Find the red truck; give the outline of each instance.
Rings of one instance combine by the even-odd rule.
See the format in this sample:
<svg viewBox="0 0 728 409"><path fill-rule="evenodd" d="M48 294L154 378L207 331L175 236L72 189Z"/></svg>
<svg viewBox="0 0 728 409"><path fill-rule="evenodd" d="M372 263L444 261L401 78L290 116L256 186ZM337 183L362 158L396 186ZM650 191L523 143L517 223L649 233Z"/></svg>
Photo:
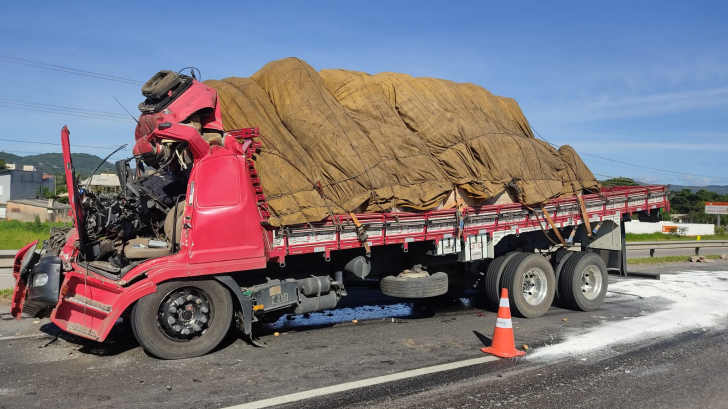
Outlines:
<svg viewBox="0 0 728 409"><path fill-rule="evenodd" d="M180 120L180 113L209 112L213 89L183 75L151 99L150 115L141 123L152 124L149 133L137 139L133 158L115 163L123 192L114 197L97 195L77 186L70 154L69 130L64 127L61 135L70 202L74 218L73 229L57 229L39 250L33 241L17 253L12 270L16 281L11 307L12 316L47 316L64 331L92 340L104 341L121 316L129 320L136 339L149 354L168 360L205 355L219 344L234 323L253 344L253 325L277 320L280 316L333 309L346 293L345 283L352 286L366 278L379 278L383 294L410 299L437 297L470 287L481 290L487 302L496 308L501 287L509 289L510 305L517 316L532 318L545 314L556 297L564 307L586 311L598 309L606 295L608 272L626 274L623 220L634 214L653 213L668 206L666 186L606 187L599 193L554 199L534 209L517 203L421 211L334 215L317 223L274 227L267 222L269 214L253 157L261 144L257 127L220 132L221 142L213 145L199 130ZM567 250L580 243L581 251Z"/></svg>

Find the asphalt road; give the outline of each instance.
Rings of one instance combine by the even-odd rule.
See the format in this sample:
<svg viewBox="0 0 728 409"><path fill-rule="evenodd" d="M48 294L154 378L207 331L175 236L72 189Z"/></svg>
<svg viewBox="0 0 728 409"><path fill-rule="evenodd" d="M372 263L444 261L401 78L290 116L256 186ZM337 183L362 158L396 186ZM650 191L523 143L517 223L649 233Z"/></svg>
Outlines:
<svg viewBox="0 0 728 409"><path fill-rule="evenodd" d="M728 261L719 260L711 264L677 263L646 268L662 273L662 280L610 277L610 292L603 308L592 313L576 312L554 307L541 319L514 319L516 345L529 344L526 357L506 360L488 358L479 349L490 343L496 315L480 308L477 295L455 300L443 306L406 303L378 295L374 290L358 290L336 314L319 314L282 320L259 335L268 348L255 348L231 334L218 351L203 357L180 361L162 361L149 357L139 348L127 326L118 325L107 343L95 343L64 334L48 321L25 318L18 323L7 314L7 307L0 308L0 408L50 407L57 408L234 408L266 407L269 402L292 408L343 407L560 407L678 407L683 408L728 407L728 394L724 387L728 361L727 300L728 290Z"/></svg>

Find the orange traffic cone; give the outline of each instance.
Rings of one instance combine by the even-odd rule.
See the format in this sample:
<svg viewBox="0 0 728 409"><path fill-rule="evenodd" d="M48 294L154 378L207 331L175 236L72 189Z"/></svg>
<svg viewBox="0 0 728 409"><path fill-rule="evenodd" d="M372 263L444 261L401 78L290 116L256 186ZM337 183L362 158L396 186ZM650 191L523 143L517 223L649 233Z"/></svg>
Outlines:
<svg viewBox="0 0 728 409"><path fill-rule="evenodd" d="M502 289L498 313L491 346L483 348L480 351L505 358L510 358L525 355L525 351L520 351L515 348L514 334L512 327L512 323L509 305L508 290L505 288Z"/></svg>

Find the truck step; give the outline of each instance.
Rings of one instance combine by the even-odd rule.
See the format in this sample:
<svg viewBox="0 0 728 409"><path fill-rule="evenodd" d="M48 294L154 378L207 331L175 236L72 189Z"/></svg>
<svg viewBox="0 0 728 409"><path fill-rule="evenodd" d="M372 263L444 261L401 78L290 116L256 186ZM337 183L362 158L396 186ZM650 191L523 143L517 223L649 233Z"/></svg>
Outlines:
<svg viewBox="0 0 728 409"><path fill-rule="evenodd" d="M84 326L80 324L71 322L67 325L66 331L94 340L98 340L98 336L95 330Z"/></svg>
<svg viewBox="0 0 728 409"><path fill-rule="evenodd" d="M81 295L76 294L72 296L65 298L65 301L69 302L102 312L107 314L111 312L112 308L110 305L104 304L98 301L90 299L86 297Z"/></svg>

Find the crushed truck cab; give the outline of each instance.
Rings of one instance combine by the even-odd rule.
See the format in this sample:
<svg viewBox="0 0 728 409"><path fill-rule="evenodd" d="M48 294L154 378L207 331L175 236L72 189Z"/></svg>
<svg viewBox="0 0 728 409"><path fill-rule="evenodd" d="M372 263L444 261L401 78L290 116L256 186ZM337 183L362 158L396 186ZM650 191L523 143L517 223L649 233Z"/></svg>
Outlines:
<svg viewBox="0 0 728 409"><path fill-rule="evenodd" d="M143 87L146 98L135 134L134 157L115 163L122 191L116 196L97 194L77 185L71 155L70 132L64 127L61 133L67 184L75 225L69 229L56 229L40 249L32 242L17 253L12 270L16 280L11 309L12 316L47 316L64 331L102 342L120 318L129 319L136 339L149 354L172 360L202 355L216 348L233 323L254 345L253 325L274 321L286 314L301 314L335 308L346 292L345 283L361 283L364 278L379 278L382 292L405 299L434 297L468 288L477 289L495 310L502 287L509 290L510 305L516 315L533 319L545 313L557 295L562 304L581 311L598 309L607 291L607 272L625 274L624 219L634 214L650 213L669 207L665 186L612 187L593 193L554 198L533 207L515 203L472 205L459 200L454 205L420 211L355 212L332 208L327 218L303 224L285 225L271 223L272 216L256 161L267 140L257 127L224 131L217 91L191 77L162 71ZM314 183L323 198L326 194L320 183ZM581 252L568 249L580 244Z"/></svg>

